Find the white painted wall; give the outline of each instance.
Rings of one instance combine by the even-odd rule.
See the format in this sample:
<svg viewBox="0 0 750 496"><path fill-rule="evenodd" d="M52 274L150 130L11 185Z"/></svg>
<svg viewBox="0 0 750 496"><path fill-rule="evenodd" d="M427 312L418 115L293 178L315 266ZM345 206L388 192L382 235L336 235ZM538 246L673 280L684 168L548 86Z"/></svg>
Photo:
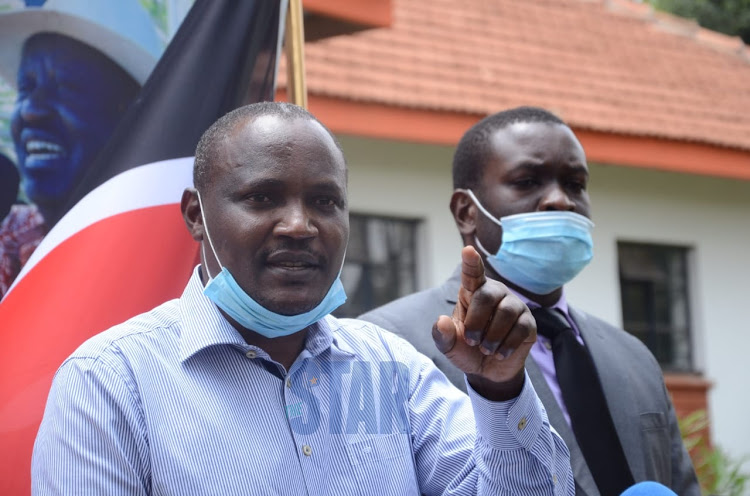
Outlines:
<svg viewBox="0 0 750 496"><path fill-rule="evenodd" d="M736 456L750 453L750 424L747 420L750 409L750 318L742 317L742 310L750 306L750 182L705 177L621 167L591 166L590 194L595 223L595 260L568 288L571 301L610 322L622 325L617 266L616 241L621 240L680 245L693 248L693 258L689 269L693 331L693 353L695 366L714 384L709 396L712 435L715 442Z"/></svg>
<svg viewBox="0 0 750 496"><path fill-rule="evenodd" d="M620 303L616 245L618 240L682 245L693 249L690 273L692 294L693 352L695 365L714 385L709 398L713 440L735 456L750 453L750 386L750 318L741 315L741 310L750 306L750 182L710 178L642 169L591 164L590 194L594 221L595 259L567 289L568 298L576 305L616 325L622 324ZM450 169L453 148L367 139L346 136L340 138L349 163L350 208L352 212L391 215L423 219L424 228L420 238L423 256L421 265L420 288L436 285L448 277L458 262L461 243L448 207L452 185Z"/></svg>
<svg viewBox="0 0 750 496"><path fill-rule="evenodd" d="M422 256L419 262L419 286L423 288L438 284L448 277L459 261L462 244L449 209L449 201L452 190L451 165L453 149L449 147L372 140L348 137L339 137L349 165L349 190L350 212L422 219L422 229L418 238Z"/></svg>

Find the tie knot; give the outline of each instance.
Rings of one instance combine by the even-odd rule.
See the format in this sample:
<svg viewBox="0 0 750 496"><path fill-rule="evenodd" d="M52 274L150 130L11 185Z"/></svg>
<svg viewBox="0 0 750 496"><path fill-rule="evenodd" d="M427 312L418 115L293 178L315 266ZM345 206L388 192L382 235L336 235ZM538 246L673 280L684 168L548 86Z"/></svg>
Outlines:
<svg viewBox="0 0 750 496"><path fill-rule="evenodd" d="M552 341L563 332L567 330L573 330L566 318L561 311L555 308L547 308L541 307L530 310L535 319L537 324L537 330L538 334L544 336Z"/></svg>

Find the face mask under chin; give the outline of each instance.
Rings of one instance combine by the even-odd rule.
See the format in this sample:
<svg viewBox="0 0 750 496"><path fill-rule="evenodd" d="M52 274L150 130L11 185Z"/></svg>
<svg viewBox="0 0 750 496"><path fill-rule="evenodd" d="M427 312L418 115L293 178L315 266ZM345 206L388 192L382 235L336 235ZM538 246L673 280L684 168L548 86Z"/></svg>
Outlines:
<svg viewBox="0 0 750 496"><path fill-rule="evenodd" d="M293 315L283 315L268 309L256 301L240 287L228 269L222 265L217 255L208 230L206 218L199 192L198 195L199 202L203 216L204 228L208 242L214 257L221 268L220 273L213 278L206 266L206 274L210 278L204 289L204 294L215 304L239 324L245 328L269 338L276 338L289 335L298 332L323 318L340 306L346 301L346 295L340 279L341 270L324 297L321 302L309 311ZM204 243L203 248L203 259L206 260L205 247Z"/></svg>

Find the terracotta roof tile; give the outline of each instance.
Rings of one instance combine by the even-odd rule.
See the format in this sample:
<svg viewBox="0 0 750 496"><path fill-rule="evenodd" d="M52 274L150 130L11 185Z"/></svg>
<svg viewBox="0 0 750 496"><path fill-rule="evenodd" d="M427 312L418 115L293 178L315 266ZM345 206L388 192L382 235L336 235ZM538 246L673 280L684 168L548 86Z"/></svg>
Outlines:
<svg viewBox="0 0 750 496"><path fill-rule="evenodd" d="M651 7L628 0L398 0L393 0L393 26L322 40L305 46L308 93L401 107L485 114L520 104L540 105L554 110L575 127L617 133L709 143L739 149L750 149L750 51L738 39L701 29L694 23L651 11Z"/></svg>

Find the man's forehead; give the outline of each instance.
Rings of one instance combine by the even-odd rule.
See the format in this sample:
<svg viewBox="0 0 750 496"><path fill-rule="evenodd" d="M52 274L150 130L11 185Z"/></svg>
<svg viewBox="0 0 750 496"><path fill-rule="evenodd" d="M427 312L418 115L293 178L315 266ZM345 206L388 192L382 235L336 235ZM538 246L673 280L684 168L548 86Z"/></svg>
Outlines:
<svg viewBox="0 0 750 496"><path fill-rule="evenodd" d="M267 136L272 137L281 135L280 131L291 127L296 119L281 118L281 116L268 114L270 115L262 115L247 119L239 125L245 128L249 131L260 136Z"/></svg>
<svg viewBox="0 0 750 496"><path fill-rule="evenodd" d="M565 132L570 129L566 125L552 122L534 122L520 121L511 123L496 130L492 136L493 141L500 140L511 140L521 142L554 132Z"/></svg>
<svg viewBox="0 0 750 496"><path fill-rule="evenodd" d="M298 134L302 129L305 133L319 135L320 141L328 141L323 138L330 137L323 127L316 120L272 114L264 114L266 115L249 116L239 121L234 127L229 135L241 135L259 140L282 141L289 139L290 135Z"/></svg>
<svg viewBox="0 0 750 496"><path fill-rule="evenodd" d="M120 65L93 47L67 36L54 33L43 33L31 37L25 42L20 63L25 69L52 71L71 80L86 81L92 78L101 78L102 76L113 79L125 71Z"/></svg>
<svg viewBox="0 0 750 496"><path fill-rule="evenodd" d="M497 130L491 136L490 143L495 154L504 155L508 152L520 150L533 150L540 151L551 148L562 149L585 157L584 151L578 139L569 127L564 124L549 122L515 122Z"/></svg>
<svg viewBox="0 0 750 496"><path fill-rule="evenodd" d="M289 166L300 167L315 164L319 175L323 176L328 175L335 180L346 174L346 166L342 153L326 130L315 120L272 115L264 115L245 119L237 123L219 144L216 155L221 169L235 169L240 168L256 176L271 175Z"/></svg>
<svg viewBox="0 0 750 496"><path fill-rule="evenodd" d="M323 126L313 119L266 114L258 116L250 116L236 123L223 141L225 146L230 144L248 151L255 149L272 148L279 146L293 147L302 143L303 138L307 145L318 145L323 149L328 149L333 155L341 154L334 140Z"/></svg>

